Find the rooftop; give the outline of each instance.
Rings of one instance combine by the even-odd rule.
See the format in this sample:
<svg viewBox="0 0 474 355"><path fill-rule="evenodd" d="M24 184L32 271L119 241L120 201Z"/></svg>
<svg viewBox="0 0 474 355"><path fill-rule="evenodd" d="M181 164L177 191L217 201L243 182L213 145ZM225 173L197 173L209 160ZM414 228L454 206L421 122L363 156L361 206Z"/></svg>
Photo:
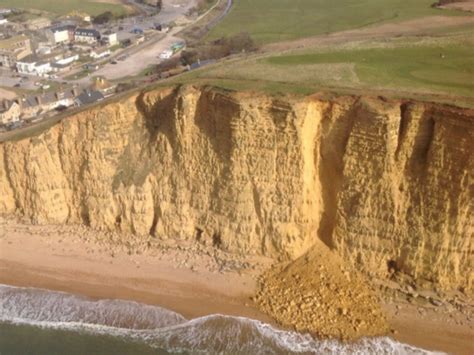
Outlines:
<svg viewBox="0 0 474 355"><path fill-rule="evenodd" d="M79 28L75 30L76 35L96 36L100 36L100 32L94 29L87 29Z"/></svg>
<svg viewBox="0 0 474 355"><path fill-rule="evenodd" d="M85 105L94 103L100 101L104 99L104 97L102 93L98 91L85 91L76 98L76 99L81 105Z"/></svg>
<svg viewBox="0 0 474 355"><path fill-rule="evenodd" d="M72 25L60 25L51 28L49 29L53 32L70 31L77 29L76 28L76 26Z"/></svg>
<svg viewBox="0 0 474 355"><path fill-rule="evenodd" d="M29 38L25 35L18 35L7 39L1 40L0 41L0 50L3 49L11 49L19 42L29 40Z"/></svg>
<svg viewBox="0 0 474 355"><path fill-rule="evenodd" d="M51 92L47 92L42 94L36 95L31 95L23 98L22 103L23 107L28 108L35 107L39 105L38 98L41 102L41 104L47 104L63 99L74 99L74 94L72 90L63 90L65 91Z"/></svg>

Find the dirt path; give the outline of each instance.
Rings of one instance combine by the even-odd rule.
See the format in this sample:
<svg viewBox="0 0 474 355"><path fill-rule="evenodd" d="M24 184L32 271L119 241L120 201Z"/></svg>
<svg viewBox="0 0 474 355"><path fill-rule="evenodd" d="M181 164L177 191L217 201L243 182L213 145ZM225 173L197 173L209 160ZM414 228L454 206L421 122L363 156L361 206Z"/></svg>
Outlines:
<svg viewBox="0 0 474 355"><path fill-rule="evenodd" d="M266 45L262 47L262 52L278 52L297 49L307 48L320 45L324 45L344 43L350 41L386 38L407 35L429 34L430 30L461 25L474 24L474 16L433 16L396 23L391 23L368 27L360 29L344 31L331 34L305 38L297 40L274 43Z"/></svg>
<svg viewBox="0 0 474 355"><path fill-rule="evenodd" d="M463 0L461 1L455 2L448 4L440 6L437 8L446 9L452 9L459 10L463 11L474 12L474 0Z"/></svg>

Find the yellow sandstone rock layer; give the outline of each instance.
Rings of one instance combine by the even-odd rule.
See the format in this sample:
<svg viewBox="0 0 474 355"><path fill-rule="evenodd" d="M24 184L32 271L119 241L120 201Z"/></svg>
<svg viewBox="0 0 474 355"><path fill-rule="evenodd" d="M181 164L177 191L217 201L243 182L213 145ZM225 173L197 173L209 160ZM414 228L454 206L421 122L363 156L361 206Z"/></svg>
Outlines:
<svg viewBox="0 0 474 355"><path fill-rule="evenodd" d="M380 306L378 297L370 288L369 283L365 278L344 262L319 241L309 252L292 262L267 271L261 278L259 291L255 297L255 301L264 312L270 315L281 325L294 328L301 332L308 332L323 338L341 338L345 340L354 340L364 336L374 336L385 335L389 329L387 321Z"/></svg>
<svg viewBox="0 0 474 355"><path fill-rule="evenodd" d="M233 93L204 88L186 87L138 93L127 98L75 114L39 135L18 141L0 143L0 213L24 215L37 223L83 223L97 229L114 230L146 237L196 239L236 252L261 254L294 259L304 254L320 239L352 263L383 277L389 265L417 277L435 281L444 287L472 288L473 223L474 115L472 111L425 103L405 103L372 98L276 98L261 94Z"/></svg>

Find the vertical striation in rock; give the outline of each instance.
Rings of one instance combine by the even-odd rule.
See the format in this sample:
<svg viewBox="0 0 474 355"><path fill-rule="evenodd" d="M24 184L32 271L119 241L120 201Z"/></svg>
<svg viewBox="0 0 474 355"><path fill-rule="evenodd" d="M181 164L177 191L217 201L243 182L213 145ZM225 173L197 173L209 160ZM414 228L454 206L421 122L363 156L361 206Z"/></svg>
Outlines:
<svg viewBox="0 0 474 355"><path fill-rule="evenodd" d="M414 276L436 281L443 286L472 289L473 221L474 115L472 111L425 103L404 103L380 99L344 97L325 99L316 97L279 99L261 94L230 93L212 89L187 87L138 93L123 100L77 113L41 134L21 141L0 143L0 213L24 215L39 223L83 223L97 229L114 230L148 237L192 239L200 238L231 251L297 258L306 252L320 239L353 263L370 272L385 275L388 263Z"/></svg>

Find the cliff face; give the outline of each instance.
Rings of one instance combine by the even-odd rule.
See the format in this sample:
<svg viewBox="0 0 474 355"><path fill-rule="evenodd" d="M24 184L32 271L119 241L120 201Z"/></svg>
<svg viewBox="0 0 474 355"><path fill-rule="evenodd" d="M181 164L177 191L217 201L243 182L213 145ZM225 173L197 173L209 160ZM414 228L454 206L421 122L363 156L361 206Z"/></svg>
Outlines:
<svg viewBox="0 0 474 355"><path fill-rule="evenodd" d="M437 282L444 286L472 288L473 222L474 112L419 103L402 104L375 99L342 98L327 100L311 97L304 99L278 99L262 95L238 94L189 87L141 93L115 103L76 114L37 136L19 141L0 143L0 213L25 215L38 223L84 223L98 229L116 230L150 237L194 239L217 245L232 251L296 258L308 250L320 238L350 261L383 276L389 266Z"/></svg>

